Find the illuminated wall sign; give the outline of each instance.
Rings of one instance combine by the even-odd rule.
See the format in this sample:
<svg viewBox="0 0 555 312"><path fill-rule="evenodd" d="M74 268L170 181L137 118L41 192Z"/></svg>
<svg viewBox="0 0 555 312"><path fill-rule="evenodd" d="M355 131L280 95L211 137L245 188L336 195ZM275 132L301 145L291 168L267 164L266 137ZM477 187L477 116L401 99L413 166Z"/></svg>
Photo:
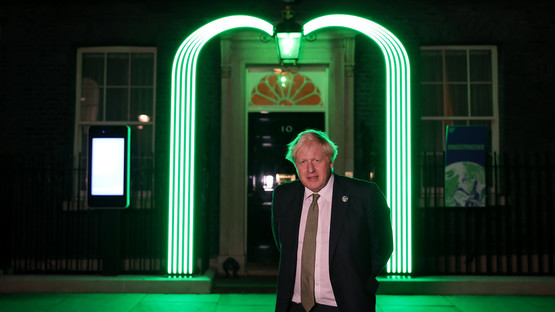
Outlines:
<svg viewBox="0 0 555 312"><path fill-rule="evenodd" d="M272 36L274 27L269 23L257 18L246 16L231 16L216 20L202 27L189 36L181 45L175 57L172 72L170 160L169 224L168 237L168 274L193 274L193 268L194 169L195 129L195 83L196 63L200 50L207 41L221 32L236 28L247 27L258 29ZM394 235L394 252L386 270L391 273L411 273L411 165L410 124L410 69L408 56L402 44L393 34L379 25L363 18L347 15L327 15L310 21L304 25L304 36L324 27L346 27L361 32L375 41L384 53L386 69L386 115L387 185L386 196L392 211L392 220Z"/></svg>

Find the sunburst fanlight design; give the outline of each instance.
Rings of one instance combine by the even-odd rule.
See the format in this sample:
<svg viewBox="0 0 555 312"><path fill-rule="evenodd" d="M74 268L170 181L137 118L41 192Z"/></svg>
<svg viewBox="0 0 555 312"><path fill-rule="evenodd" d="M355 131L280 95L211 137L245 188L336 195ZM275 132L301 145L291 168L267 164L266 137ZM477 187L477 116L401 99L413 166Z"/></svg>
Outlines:
<svg viewBox="0 0 555 312"><path fill-rule="evenodd" d="M249 105L262 106L291 106L296 105L319 106L323 105L321 94L319 89L309 77L292 71L274 73L263 77L252 91Z"/></svg>

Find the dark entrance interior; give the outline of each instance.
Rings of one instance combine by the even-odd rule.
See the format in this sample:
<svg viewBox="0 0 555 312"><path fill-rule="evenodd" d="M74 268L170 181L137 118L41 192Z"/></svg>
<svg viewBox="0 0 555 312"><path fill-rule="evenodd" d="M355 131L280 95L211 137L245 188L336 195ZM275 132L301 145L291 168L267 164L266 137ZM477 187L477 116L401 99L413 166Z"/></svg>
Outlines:
<svg viewBox="0 0 555 312"><path fill-rule="evenodd" d="M247 262L258 262L277 263L279 259L279 254L274 242L271 227L271 205L273 188L280 183L289 181L297 178L294 166L285 158L288 143L300 132L309 128L325 131L325 112L288 112L272 113L250 112L248 118L248 193L247 222Z"/></svg>

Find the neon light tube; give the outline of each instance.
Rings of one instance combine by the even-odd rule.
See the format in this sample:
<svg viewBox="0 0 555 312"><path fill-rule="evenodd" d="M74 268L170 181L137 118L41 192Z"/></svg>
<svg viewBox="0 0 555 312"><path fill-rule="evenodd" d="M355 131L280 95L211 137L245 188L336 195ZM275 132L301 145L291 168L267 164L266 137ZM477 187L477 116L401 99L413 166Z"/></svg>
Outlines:
<svg viewBox="0 0 555 312"><path fill-rule="evenodd" d="M387 266L387 273L412 273L411 232L411 219L412 215L411 198L411 172L410 93L410 68L408 56L405 49L399 40L385 28L367 19L349 15L328 15L311 20L303 26L304 36L324 27L344 27L359 31L375 41L384 54L386 71L386 197L392 212L392 223L394 239L394 252Z"/></svg>
<svg viewBox="0 0 555 312"><path fill-rule="evenodd" d="M193 246L194 222L194 204L195 146L196 66L199 54L203 46L212 38L220 33L231 29L248 27L258 29L273 37L273 25L261 19L248 16L239 15L226 17L213 21L198 29L183 41L174 58L172 71L170 131L169 188L168 235L168 254L167 273L172 275L193 274L194 268Z"/></svg>
<svg viewBox="0 0 555 312"><path fill-rule="evenodd" d="M179 48L174 60L172 74L170 151L170 178L168 236L168 274L193 274L194 173L195 129L196 63L201 49L207 41L221 32L240 27L253 27L273 36L273 26L260 19L247 16L232 16L216 20L202 27L189 36ZM387 176L386 196L392 211L392 221L394 237L394 253L387 266L388 273L412 273L411 250L411 195L410 94L410 67L407 54L403 46L396 37L380 25L365 19L349 15L328 15L313 20L304 25L304 35L325 27L347 27L363 33L375 41L384 53L386 69L386 167Z"/></svg>

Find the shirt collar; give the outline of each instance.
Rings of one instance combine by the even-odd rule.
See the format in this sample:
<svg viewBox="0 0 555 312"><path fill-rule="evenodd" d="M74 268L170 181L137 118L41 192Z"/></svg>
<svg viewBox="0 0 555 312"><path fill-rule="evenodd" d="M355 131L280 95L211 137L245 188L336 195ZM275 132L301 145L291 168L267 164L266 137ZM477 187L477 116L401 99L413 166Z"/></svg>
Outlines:
<svg viewBox="0 0 555 312"><path fill-rule="evenodd" d="M318 194L325 199L331 202L333 190L334 178L334 174L332 173L327 183L317 194ZM304 198L304 200L307 200L314 192L309 189L305 187Z"/></svg>

